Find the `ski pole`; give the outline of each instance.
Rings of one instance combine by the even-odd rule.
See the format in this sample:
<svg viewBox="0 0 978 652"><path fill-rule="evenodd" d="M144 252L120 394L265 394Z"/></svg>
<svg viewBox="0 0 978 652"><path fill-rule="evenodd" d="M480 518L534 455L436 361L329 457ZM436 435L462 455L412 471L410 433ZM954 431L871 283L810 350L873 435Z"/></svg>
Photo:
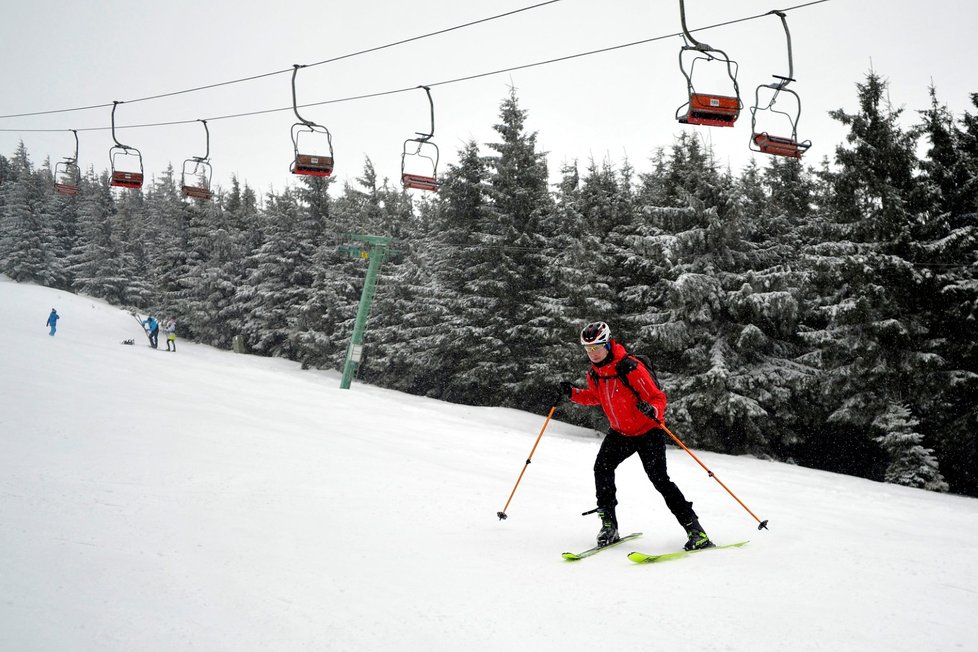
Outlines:
<svg viewBox="0 0 978 652"><path fill-rule="evenodd" d="M684 445L682 441L667 428L664 423L652 417L655 422L686 452L705 470L707 471L710 477L714 479L759 523L758 530L767 529L768 521L759 519L716 475L688 448Z"/></svg>
<svg viewBox="0 0 978 652"><path fill-rule="evenodd" d="M502 511L497 512L497 515L501 521L507 518L506 511L524 474L526 469L531 462L532 457L556 408L556 404L551 408L536 440L525 463L523 468L520 473L507 502Z"/></svg>

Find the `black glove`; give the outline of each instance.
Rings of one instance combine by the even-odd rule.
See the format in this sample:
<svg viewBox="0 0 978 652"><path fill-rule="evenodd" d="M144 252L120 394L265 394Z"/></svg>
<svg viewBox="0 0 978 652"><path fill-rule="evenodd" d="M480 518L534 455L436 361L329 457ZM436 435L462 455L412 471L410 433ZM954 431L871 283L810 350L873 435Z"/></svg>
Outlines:
<svg viewBox="0 0 978 652"><path fill-rule="evenodd" d="M560 383L558 388L555 392L551 405L556 406L565 398L571 398L573 391L573 386L570 382L564 381Z"/></svg>
<svg viewBox="0 0 978 652"><path fill-rule="evenodd" d="M638 410L648 417L658 422L659 421L657 411L655 407L643 401L638 401L637 406Z"/></svg>

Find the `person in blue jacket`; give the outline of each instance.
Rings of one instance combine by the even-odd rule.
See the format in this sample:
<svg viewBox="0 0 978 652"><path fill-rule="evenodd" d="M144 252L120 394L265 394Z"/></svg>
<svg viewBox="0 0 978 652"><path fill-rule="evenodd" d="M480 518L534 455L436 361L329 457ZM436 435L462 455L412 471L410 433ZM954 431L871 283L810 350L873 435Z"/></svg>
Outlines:
<svg viewBox="0 0 978 652"><path fill-rule="evenodd" d="M53 307L46 323L50 328L49 336L54 336L56 332L57 327L57 323L59 316Z"/></svg>
<svg viewBox="0 0 978 652"><path fill-rule="evenodd" d="M150 344L154 349L158 347L159 323L154 317L150 315L142 322L146 331L148 333Z"/></svg>

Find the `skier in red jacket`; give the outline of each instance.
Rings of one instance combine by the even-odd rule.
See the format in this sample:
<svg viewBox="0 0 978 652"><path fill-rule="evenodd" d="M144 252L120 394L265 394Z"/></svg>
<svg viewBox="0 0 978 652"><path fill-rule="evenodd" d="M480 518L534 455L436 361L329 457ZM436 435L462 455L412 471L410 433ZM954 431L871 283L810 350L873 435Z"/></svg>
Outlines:
<svg viewBox="0 0 978 652"><path fill-rule="evenodd" d="M596 539L599 546L607 545L619 539L615 510L616 500L615 470L624 460L637 452L645 470L654 487L664 498L667 506L685 530L688 538L685 549L690 550L714 546L701 526L690 502L686 500L679 488L669 478L666 466L665 435L661 427L666 405L666 397L647 367L629 354L621 344L611 338L610 327L604 322L589 323L582 331L580 340L591 363L586 388L581 389L568 382L561 383L558 399L567 398L580 405L600 405L609 421L610 428L599 450L594 466L597 510L603 525Z"/></svg>

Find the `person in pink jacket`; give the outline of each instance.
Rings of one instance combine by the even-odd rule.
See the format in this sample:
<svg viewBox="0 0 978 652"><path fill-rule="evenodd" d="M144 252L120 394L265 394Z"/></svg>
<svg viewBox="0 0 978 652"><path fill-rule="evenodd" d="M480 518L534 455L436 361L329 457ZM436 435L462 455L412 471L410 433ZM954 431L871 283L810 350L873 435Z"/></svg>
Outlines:
<svg viewBox="0 0 978 652"><path fill-rule="evenodd" d="M701 526L697 516L679 488L668 476L666 462L665 434L661 428L666 406L666 397L653 374L641 361L630 355L623 345L612 339L610 327L604 322L594 322L585 326L581 333L580 341L591 364L587 377L587 387L582 389L567 382L561 383L559 396L581 405L600 405L609 421L610 428L599 450L594 466L597 510L603 524L596 539L599 546L607 545L619 539L615 508L617 504L615 478L615 471L622 462L633 454L638 453L644 468L655 489L663 496L667 506L685 531L688 539L685 548L689 550L714 546Z"/></svg>

